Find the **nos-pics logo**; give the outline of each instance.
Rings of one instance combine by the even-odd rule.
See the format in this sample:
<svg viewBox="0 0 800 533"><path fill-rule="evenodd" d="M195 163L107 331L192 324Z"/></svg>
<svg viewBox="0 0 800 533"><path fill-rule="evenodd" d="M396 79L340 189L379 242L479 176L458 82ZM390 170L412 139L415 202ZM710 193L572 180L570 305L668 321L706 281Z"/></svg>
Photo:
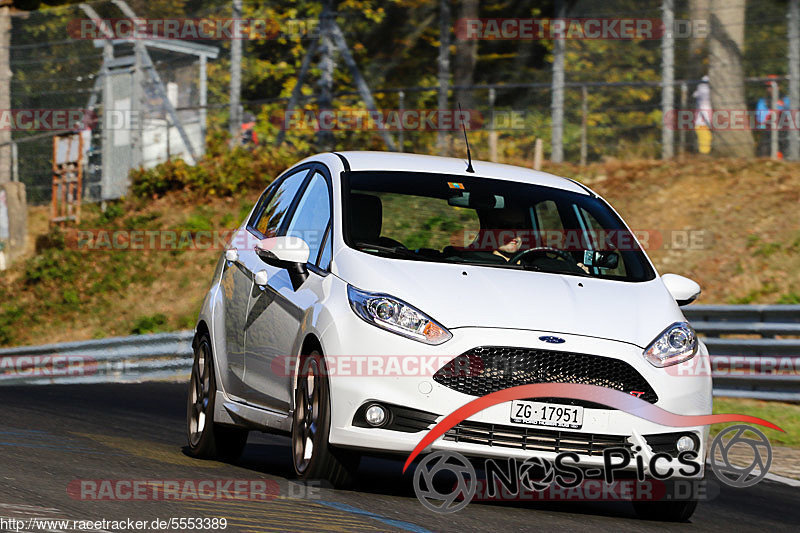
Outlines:
<svg viewBox="0 0 800 533"><path fill-rule="evenodd" d="M475 468L469 460L457 452L437 451L424 457L415 468L413 480L415 493L420 502L431 511L439 513L454 513L466 507L475 497L479 484L479 479ZM712 440L709 456L712 471L722 483L739 488L749 487L758 483L767 475L772 459L771 446L766 436L756 428L746 425L736 425L723 430ZM571 486L576 483L564 482L557 474L557 470L549 460L531 456L520 465L519 485L530 491L543 491L552 486ZM739 465L749 461L745 467Z"/></svg>

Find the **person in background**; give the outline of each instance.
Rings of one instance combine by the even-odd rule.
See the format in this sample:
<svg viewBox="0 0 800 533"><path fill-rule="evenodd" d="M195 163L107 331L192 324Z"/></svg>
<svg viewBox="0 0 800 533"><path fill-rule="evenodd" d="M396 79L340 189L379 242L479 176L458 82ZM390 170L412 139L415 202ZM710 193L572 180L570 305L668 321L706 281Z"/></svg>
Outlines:
<svg viewBox="0 0 800 533"><path fill-rule="evenodd" d="M707 75L703 77L692 95L695 99L696 105L696 109L694 126L697 138L698 152L702 154L709 154L711 150L712 139L711 124L711 113L712 111L709 78Z"/></svg>
<svg viewBox="0 0 800 533"><path fill-rule="evenodd" d="M781 97L779 91L774 110L772 104L772 96L773 86L778 87L776 80L768 80L765 85L765 93L758 101L756 107L756 127L758 131L758 156L763 157L771 157L771 144L772 132L771 123L775 121L776 127L780 128L780 114L790 111L790 102L788 97ZM777 159L782 159L785 151L788 140L788 132L779 129L778 134L778 146ZM771 74L770 78L777 78Z"/></svg>
<svg viewBox="0 0 800 533"><path fill-rule="evenodd" d="M241 124L240 139L241 145L247 147L254 147L258 145L258 138L257 133L255 130L256 118L250 111L243 114L243 123Z"/></svg>

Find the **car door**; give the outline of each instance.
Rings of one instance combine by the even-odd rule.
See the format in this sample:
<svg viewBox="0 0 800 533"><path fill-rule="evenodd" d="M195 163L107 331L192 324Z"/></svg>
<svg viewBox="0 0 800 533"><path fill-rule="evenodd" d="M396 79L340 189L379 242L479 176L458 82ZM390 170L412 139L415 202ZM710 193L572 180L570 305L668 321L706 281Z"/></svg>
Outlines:
<svg viewBox="0 0 800 533"><path fill-rule="evenodd" d="M256 392L255 402L267 407L287 412L290 407L293 364L298 336L306 311L317 303L322 296L321 286L330 262L330 247L325 245L330 226L331 199L329 179L320 169L310 176L304 189L293 208L291 216L280 229L280 234L302 238L309 245L308 277L299 287L295 288L286 269L263 265L268 272L268 284L263 287L254 287L248 311L248 330L245 353L246 379L247 385Z"/></svg>
<svg viewBox="0 0 800 533"><path fill-rule="evenodd" d="M282 177L266 191L260 200L243 230L244 234L234 239L238 256L235 261L226 261L226 268L223 274L222 285L225 296L225 319L229 375L229 382L224 384L229 393L241 399L248 399L254 394L246 379L245 353L246 339L249 330L248 313L254 288L254 274L265 268L264 263L255 255L254 244L266 236L275 236L283 220L286 216L297 193L303 187L310 168L303 168Z"/></svg>

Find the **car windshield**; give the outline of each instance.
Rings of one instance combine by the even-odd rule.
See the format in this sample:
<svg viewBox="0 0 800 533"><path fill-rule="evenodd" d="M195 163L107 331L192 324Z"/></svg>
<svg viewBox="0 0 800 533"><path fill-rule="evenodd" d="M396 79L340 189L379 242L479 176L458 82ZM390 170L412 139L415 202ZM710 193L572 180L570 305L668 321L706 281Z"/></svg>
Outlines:
<svg viewBox="0 0 800 533"><path fill-rule="evenodd" d="M497 179L392 171L347 172L343 176L343 207L345 215L345 240L349 246L366 253L398 259L487 266L629 281L646 281L654 278L655 273L633 237L616 214L602 200L590 195L549 187Z"/></svg>

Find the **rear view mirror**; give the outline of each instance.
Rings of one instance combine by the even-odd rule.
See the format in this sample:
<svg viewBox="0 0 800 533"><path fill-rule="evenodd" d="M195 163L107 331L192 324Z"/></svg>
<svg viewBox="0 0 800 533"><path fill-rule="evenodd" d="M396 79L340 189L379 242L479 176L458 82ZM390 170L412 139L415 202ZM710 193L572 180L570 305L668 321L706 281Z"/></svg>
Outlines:
<svg viewBox="0 0 800 533"><path fill-rule="evenodd" d="M481 193L463 191L459 195L448 198L448 205L456 207L461 207L477 209L501 209L505 207L505 199L503 196Z"/></svg>
<svg viewBox="0 0 800 533"><path fill-rule="evenodd" d="M675 299L679 306L687 305L693 302L701 292L701 288L697 283L690 279L679 275L667 273L663 275L661 279L668 290Z"/></svg>
<svg viewBox="0 0 800 533"><path fill-rule="evenodd" d="M584 259L583 263L587 266L592 266L612 270L617 268L619 261L619 254L615 251L586 251L584 254Z"/></svg>

